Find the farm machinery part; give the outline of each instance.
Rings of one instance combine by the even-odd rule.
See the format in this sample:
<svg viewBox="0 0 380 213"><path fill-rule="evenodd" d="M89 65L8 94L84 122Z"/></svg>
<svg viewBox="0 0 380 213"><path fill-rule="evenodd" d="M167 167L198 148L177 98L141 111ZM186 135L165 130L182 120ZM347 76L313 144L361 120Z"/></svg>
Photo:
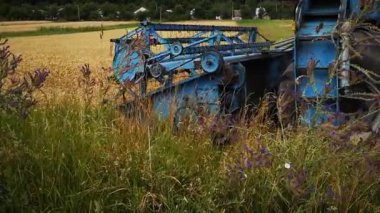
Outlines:
<svg viewBox="0 0 380 213"><path fill-rule="evenodd" d="M293 40L289 39L274 44L263 37L255 27L219 26L212 26L169 24L156 24L143 21L139 27L120 38L111 40L115 45L115 55L113 63L114 73L118 81L123 85L138 85L139 89L138 99L149 100L158 116L165 119L174 114L174 124L178 127L186 114L195 117L205 114L210 115L233 114L247 104L257 104L262 94L266 91L273 90L280 81L281 71L287 67L291 60ZM127 112L133 106L133 101L122 105Z"/></svg>
<svg viewBox="0 0 380 213"><path fill-rule="evenodd" d="M279 105L286 105L284 109L292 108L296 113L301 112L299 116L304 123L310 126L317 125L327 122L339 125L344 123L355 115L362 111L368 112L368 105L375 106L374 111L375 117L372 123L373 130L378 131L380 123L379 102L380 61L377 57L380 53L380 31L374 26L380 23L380 1L364 1L369 3L357 0L301 0L296 9L296 28L294 44L294 63L287 74L287 78L280 87L279 97L288 95L290 90L295 90L296 98L294 98L295 104L285 98L279 99ZM280 117L288 118L291 110L279 110ZM360 21L366 24L358 24Z"/></svg>
<svg viewBox="0 0 380 213"><path fill-rule="evenodd" d="M236 113L244 106L256 106L267 92L277 90L277 112L280 122L284 124L297 120L309 126L313 126L328 123L339 125L356 116L362 116L371 122L373 131L378 131L380 126L379 100L380 62L377 58L380 53L380 30L374 27L380 23L379 1L372 1L364 5L358 0L301 0L297 6L295 17L296 26L295 37L277 43L273 43L262 37L255 27L209 26L142 23L139 27L121 38L112 40L116 45L113 65L115 74L120 83L124 85L140 85L139 97L152 103L154 111L162 118L167 118L173 113L175 123L180 123L185 114L196 117L202 114L224 115ZM129 102L124 105L125 110L131 107ZM364 116L362 112L368 112Z"/></svg>

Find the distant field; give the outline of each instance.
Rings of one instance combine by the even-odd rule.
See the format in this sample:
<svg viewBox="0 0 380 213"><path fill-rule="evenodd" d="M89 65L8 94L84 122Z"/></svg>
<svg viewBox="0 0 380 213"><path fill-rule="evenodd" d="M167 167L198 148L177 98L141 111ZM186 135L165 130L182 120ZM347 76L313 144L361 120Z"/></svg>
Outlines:
<svg viewBox="0 0 380 213"><path fill-rule="evenodd" d="M69 87L77 83L76 79L79 73L80 66L86 63L90 64L92 68L97 70L96 75L100 73L101 67L110 67L112 62L112 47L109 39L120 37L126 33L126 29L104 31L102 39L100 37L100 31L96 32L79 33L71 34L27 37L10 38L9 42L13 51L18 54L21 54L24 60L20 68L21 71L28 71L40 67L46 67L51 70L51 74L44 90L46 90L54 96L67 94L67 92L74 92Z"/></svg>
<svg viewBox="0 0 380 213"><path fill-rule="evenodd" d="M294 21L292 20L242 20L244 21L239 21L238 24L242 26L254 26L258 27L259 32L271 40L276 40L288 38L293 36L294 34Z"/></svg>
<svg viewBox="0 0 380 213"><path fill-rule="evenodd" d="M0 21L0 26L18 25L34 24L52 23L54 22L51 21Z"/></svg>
<svg viewBox="0 0 380 213"><path fill-rule="evenodd" d="M0 36L5 37L16 37L35 36L48 35L65 34L89 32L99 31L103 30L104 31L119 29L123 29L137 26L137 22L130 21L104 22L54 22L40 21L42 22L34 21L23 21L19 22L0 22ZM245 20L237 22L228 20L216 21L218 20L199 20L195 21L169 22L171 23L192 24L207 25L248 26L254 26L258 27L260 33L271 40L278 40L288 38L293 36L294 24L292 20Z"/></svg>
<svg viewBox="0 0 380 213"><path fill-rule="evenodd" d="M11 32L30 31L34 31L39 29L42 27L48 28L51 27L72 28L93 27L100 27L101 25L106 26L111 26L125 24L137 23L134 21L106 21L102 22L98 21L73 22L60 22L40 21L17 21L13 22L0 22L0 32Z"/></svg>
<svg viewBox="0 0 380 213"><path fill-rule="evenodd" d="M135 21L103 21L105 22L97 21L73 22L62 22L40 21L7 21L5 22L0 22L0 33L11 32L15 32L34 31L38 30L42 28L77 28L96 27L100 27L101 25L106 26L113 26L120 25L138 23ZM199 21L185 21L179 23L187 24L192 24L213 25L237 25L236 21L215 21L201 20ZM177 23L179 22L171 22L173 23Z"/></svg>

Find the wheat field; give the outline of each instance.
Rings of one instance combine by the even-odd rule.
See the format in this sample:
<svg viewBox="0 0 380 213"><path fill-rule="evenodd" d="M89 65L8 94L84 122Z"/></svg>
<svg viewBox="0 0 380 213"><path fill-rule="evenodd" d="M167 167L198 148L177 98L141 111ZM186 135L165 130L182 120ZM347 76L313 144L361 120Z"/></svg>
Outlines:
<svg viewBox="0 0 380 213"><path fill-rule="evenodd" d="M0 22L0 33L3 32L11 32L28 31L32 31L40 29L42 27L48 28L50 27L71 28L93 27L100 27L101 25L106 26L110 26L123 24L127 24L136 23L135 21L93 21L71 22L61 22L39 21L14 21L12 22Z"/></svg>
<svg viewBox="0 0 380 213"><path fill-rule="evenodd" d="M9 39L12 50L17 54L21 54L23 58L23 62L20 67L20 71L31 71L39 67L45 67L50 69L51 73L44 89L47 93L53 96L64 96L76 91L71 88L75 86L79 71L82 65L86 64L90 64L96 75L101 76L102 67L106 68L111 67L113 58L112 51L113 51L110 39L119 37L126 33L126 30L116 30L104 31L102 39L99 32L79 33L75 34L59 35L13 38Z"/></svg>

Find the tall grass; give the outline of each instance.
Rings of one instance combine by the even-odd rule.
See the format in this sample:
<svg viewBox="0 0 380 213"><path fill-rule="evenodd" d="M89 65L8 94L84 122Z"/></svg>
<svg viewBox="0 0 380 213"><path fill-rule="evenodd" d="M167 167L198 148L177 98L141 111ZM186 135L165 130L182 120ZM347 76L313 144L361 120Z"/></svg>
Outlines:
<svg viewBox="0 0 380 213"><path fill-rule="evenodd" d="M330 210L379 212L380 208L379 173L379 145L333 140L334 136L319 129L300 129L283 135L276 131L269 132L256 126L239 128L239 135L233 144L223 147L213 146L206 131L196 133L190 131L174 135L170 123L159 121L152 117L145 120L125 118L114 109L107 107L87 107L76 102L68 103L51 103L32 112L26 121L8 114L1 114L0 121L0 211L68 211L72 212L93 211L204 211L291 211L312 211L317 212Z"/></svg>
<svg viewBox="0 0 380 213"><path fill-rule="evenodd" d="M219 152L211 152L212 148L210 144L193 137L183 138L175 138L166 124L159 123L139 124L125 120L112 109L105 109L101 108L84 111L81 107L74 104L68 104L63 106L48 106L44 109L33 112L27 121L22 122L12 117L2 116L2 135L7 134L8 140L2 140L1 157L2 185L6 187L9 192L3 202L7 209L34 209L38 211L53 210L75 211L88 209L101 208L105 210L122 208L131 209L167 208L174 209L176 205L181 204L178 208L186 207L184 199L192 203L198 203L200 198L188 192L186 186L196 179L215 176L212 171L216 170L210 160L215 162ZM200 204L199 208L208 208L205 204ZM149 139L151 143L150 152L148 144Z"/></svg>

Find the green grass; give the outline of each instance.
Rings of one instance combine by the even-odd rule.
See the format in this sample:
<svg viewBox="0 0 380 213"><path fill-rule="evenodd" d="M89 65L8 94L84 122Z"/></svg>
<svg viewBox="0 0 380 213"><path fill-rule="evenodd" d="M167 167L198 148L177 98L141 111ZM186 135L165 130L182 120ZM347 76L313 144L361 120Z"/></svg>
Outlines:
<svg viewBox="0 0 380 213"><path fill-rule="evenodd" d="M295 212L321 212L337 208L340 212L353 211L380 212L380 186L379 181L380 169L369 162L374 159L379 159L379 147L370 150L365 144L354 145L346 141L335 141L320 129L302 129L283 135L276 131L268 132L258 127L242 127L239 136L232 145L221 147L212 146L208 131L196 132L185 132L179 135L175 135L169 123L150 118L143 121L125 118L113 108L104 107L84 108L78 104L66 102L46 105L33 111L28 119L22 120L11 115L2 113L0 119L0 211L8 212L21 211L52 212L119 211L155 211L182 212L186 210L193 212L203 211L250 212L254 211ZM290 169L285 168L285 163L290 163Z"/></svg>
<svg viewBox="0 0 380 213"><path fill-rule="evenodd" d="M0 33L0 37L10 38L13 37L21 37L36 36L47 35L66 34L79 33L88 32L113 30L117 29L132 28L138 26L137 22L130 24L121 24L109 26L105 26L101 27L102 26L90 27L81 27L77 28L69 27L41 27L37 30L33 31L28 31L10 32L6 32Z"/></svg>
<svg viewBox="0 0 380 213"><path fill-rule="evenodd" d="M293 22L295 22L292 20L241 20L243 21L238 21L239 26L253 26L257 27L260 33L269 39L275 41L277 40L289 38L294 36Z"/></svg>

